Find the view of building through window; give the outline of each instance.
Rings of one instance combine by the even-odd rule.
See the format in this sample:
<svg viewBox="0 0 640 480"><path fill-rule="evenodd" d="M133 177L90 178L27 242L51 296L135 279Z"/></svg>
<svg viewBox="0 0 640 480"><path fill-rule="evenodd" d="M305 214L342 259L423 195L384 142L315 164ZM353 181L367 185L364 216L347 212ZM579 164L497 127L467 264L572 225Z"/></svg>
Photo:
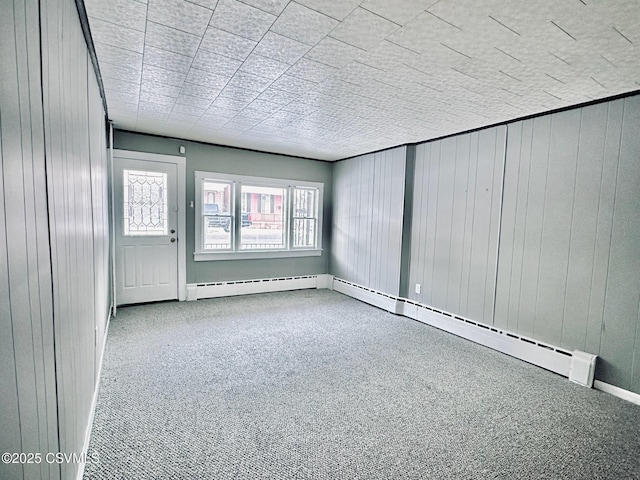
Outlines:
<svg viewBox="0 0 640 480"><path fill-rule="evenodd" d="M203 172L197 172L197 193L200 199L199 241L197 247L198 252L210 252L271 251L317 249L319 244L319 211L321 200L321 184L305 184L301 186L291 186L286 180L262 179L229 175L211 176Z"/></svg>

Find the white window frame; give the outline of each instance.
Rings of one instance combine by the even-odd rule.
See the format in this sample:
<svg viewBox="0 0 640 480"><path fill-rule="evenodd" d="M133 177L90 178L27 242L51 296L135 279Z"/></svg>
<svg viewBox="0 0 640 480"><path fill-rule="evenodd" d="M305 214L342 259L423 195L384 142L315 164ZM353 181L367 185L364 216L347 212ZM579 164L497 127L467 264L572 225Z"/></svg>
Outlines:
<svg viewBox="0 0 640 480"><path fill-rule="evenodd" d="M324 183L316 182L238 175L223 174L203 171L195 171L195 244L194 261L201 261L243 259L278 258L320 256L322 252L322 230L323 198ZM285 249L245 250L240 249L241 222L242 206L242 184L267 187L287 188L286 199L283 205L284 210ZM233 210L231 214L231 239L232 249L226 250L213 250L204 248L203 223L203 184L204 180L213 181L223 181L232 183L232 200ZM313 188L318 190L317 213L316 248L298 247L293 247L293 210L292 206L293 198L293 192L294 188Z"/></svg>

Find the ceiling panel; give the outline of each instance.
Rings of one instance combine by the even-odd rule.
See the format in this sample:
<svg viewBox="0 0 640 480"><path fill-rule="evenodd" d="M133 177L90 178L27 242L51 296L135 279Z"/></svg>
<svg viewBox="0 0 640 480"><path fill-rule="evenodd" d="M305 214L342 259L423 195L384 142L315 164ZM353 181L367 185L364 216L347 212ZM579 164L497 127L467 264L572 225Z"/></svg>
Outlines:
<svg viewBox="0 0 640 480"><path fill-rule="evenodd" d="M520 2L504 0L240 0L113 0L106 2L87 0L86 7L105 90L110 119L119 128L320 159L333 160L410 142L416 142L640 89L640 0L604 1L593 3L587 0Z"/></svg>

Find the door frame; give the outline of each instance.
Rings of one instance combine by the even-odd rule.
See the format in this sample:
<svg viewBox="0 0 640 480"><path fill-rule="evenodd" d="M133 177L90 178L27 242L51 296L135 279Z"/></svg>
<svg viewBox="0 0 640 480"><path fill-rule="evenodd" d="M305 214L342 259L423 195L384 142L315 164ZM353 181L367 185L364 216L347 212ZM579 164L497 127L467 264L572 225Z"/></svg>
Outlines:
<svg viewBox="0 0 640 480"><path fill-rule="evenodd" d="M116 234L115 225L115 205L114 163L116 158L121 158L154 162L175 164L177 169L177 203L178 207L177 216L177 278L178 300L185 301L187 297L186 292L186 158L182 156L150 153L117 149L113 149L110 156L111 186L111 202L112 216L111 220L112 240L112 279L116 280L115 238ZM117 305L115 282L112 287L113 306Z"/></svg>

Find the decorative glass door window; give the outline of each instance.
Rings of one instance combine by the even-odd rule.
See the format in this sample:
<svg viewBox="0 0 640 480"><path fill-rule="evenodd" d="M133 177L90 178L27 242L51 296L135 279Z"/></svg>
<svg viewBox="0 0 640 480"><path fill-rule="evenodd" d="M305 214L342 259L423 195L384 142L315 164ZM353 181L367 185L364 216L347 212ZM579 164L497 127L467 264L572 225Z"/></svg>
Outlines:
<svg viewBox="0 0 640 480"><path fill-rule="evenodd" d="M141 236L168 235L168 225L167 216L168 212L167 199L167 173L131 170L123 169L123 223L125 236Z"/></svg>

